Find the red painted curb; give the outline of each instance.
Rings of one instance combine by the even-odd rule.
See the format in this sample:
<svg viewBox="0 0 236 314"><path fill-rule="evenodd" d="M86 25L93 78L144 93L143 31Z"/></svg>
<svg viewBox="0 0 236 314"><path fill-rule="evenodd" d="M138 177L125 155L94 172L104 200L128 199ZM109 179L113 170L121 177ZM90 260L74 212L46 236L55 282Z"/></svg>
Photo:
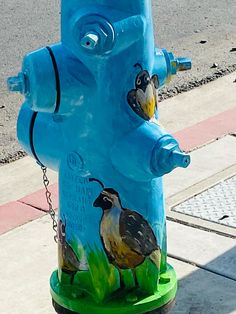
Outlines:
<svg viewBox="0 0 236 314"><path fill-rule="evenodd" d="M212 141L231 133L236 132L236 107L232 109L200 122L192 126L175 133L174 136L179 142L182 149L188 152L200 147ZM43 216L48 209L48 205L45 196L45 189L42 189L15 202L13 202L0 206L0 234L2 234L28 222ZM58 184L54 184L48 188L52 194L53 208L58 208Z"/></svg>
<svg viewBox="0 0 236 314"><path fill-rule="evenodd" d="M11 202L0 206L0 235L9 231L15 228L27 223L43 216L45 213L22 203L15 201L17 202Z"/></svg>
<svg viewBox="0 0 236 314"><path fill-rule="evenodd" d="M225 112L219 114L206 120L200 122L190 127L175 133L174 136L178 141L180 143L180 147L185 151L189 152L195 149L207 144L228 134L236 132L236 107Z"/></svg>
<svg viewBox="0 0 236 314"><path fill-rule="evenodd" d="M46 199L45 193L45 189L41 189L41 190L35 192L29 195L18 200L18 202L28 205L36 209L46 212L48 211L48 205ZM55 183L48 188L52 195L51 194L52 204L54 209L58 208L58 185L59 184Z"/></svg>

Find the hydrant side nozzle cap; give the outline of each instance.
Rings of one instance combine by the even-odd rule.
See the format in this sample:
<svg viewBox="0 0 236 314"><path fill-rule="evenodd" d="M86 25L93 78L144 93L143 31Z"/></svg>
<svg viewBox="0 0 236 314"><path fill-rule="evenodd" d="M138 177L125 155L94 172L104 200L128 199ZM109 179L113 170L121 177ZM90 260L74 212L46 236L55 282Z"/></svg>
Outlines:
<svg viewBox="0 0 236 314"><path fill-rule="evenodd" d="M190 58L182 57L178 57L176 58L172 52L168 52L166 49L162 49L162 51L165 57L166 61L167 68L167 72L168 76L175 75L176 75L178 71L182 71L189 70L192 68L192 62Z"/></svg>
<svg viewBox="0 0 236 314"><path fill-rule="evenodd" d="M161 176L165 175L173 170L178 167L183 168L187 168L191 162L190 155L187 154L181 151L176 140L174 138L170 137L165 137L160 146L160 143L156 146L153 152L152 160L151 165L154 175Z"/></svg>

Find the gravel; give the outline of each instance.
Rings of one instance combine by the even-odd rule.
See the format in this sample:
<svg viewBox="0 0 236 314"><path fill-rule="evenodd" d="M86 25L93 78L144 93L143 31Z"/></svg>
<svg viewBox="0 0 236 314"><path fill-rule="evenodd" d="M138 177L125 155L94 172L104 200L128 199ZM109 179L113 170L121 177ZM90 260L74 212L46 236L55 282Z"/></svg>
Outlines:
<svg viewBox="0 0 236 314"><path fill-rule="evenodd" d="M160 102L168 98L170 98L179 94L185 92L189 91L197 87L204 85L217 79L233 72L236 71L236 64L225 68L217 69L217 71L211 75L209 75L203 78L198 80L199 79L192 80L181 85L180 86L177 82L174 87L164 87L159 93L160 98ZM235 81L233 82L236 82L236 78Z"/></svg>
<svg viewBox="0 0 236 314"><path fill-rule="evenodd" d="M163 88L160 92L161 101L165 99L193 89L226 75L236 70L236 50L235 46L236 40L236 21L235 17L236 5L236 0L210 0L198 2L194 0L184 0L180 1L172 0L152 0L154 18L155 40L158 47L164 47L178 56L192 57L193 63L193 70L181 73L173 80L168 87ZM20 69L23 56L27 53L39 47L44 46L59 40L60 11L59 0L42 0L38 1L32 0L1 0L0 5L0 40L1 44L0 59L0 166L26 156L16 139L16 122L19 109L23 100L21 97L7 94L5 81L8 76L16 74ZM212 68L212 64L217 64L217 68Z"/></svg>

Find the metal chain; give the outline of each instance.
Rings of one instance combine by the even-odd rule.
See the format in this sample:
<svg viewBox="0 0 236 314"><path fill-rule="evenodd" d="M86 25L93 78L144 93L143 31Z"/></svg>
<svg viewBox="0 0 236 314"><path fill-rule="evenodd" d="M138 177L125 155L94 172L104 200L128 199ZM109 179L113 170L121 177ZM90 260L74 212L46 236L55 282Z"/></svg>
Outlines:
<svg viewBox="0 0 236 314"><path fill-rule="evenodd" d="M56 217L55 209L54 211L52 204L52 199L51 197L52 195L48 188L49 184L50 184L49 180L47 176L47 167L46 167L41 164L40 165L41 169L43 173L43 182L45 189L45 194L48 206L48 213L50 216L52 220L53 224L53 230L54 230L56 234L54 237L55 242L58 243L57 229L58 225Z"/></svg>

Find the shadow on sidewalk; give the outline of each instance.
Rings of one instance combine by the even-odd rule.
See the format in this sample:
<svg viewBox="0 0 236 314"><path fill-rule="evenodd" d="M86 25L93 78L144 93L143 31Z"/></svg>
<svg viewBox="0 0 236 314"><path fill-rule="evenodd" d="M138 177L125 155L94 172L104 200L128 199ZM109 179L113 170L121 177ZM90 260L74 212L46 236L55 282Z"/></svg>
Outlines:
<svg viewBox="0 0 236 314"><path fill-rule="evenodd" d="M176 305L171 313L172 314L229 314L236 313L236 245L235 247L204 266L204 269L198 268L194 271L193 265L186 264L185 270L191 273L179 280L179 286ZM233 280L208 271L210 270L233 278ZM181 275L180 266L176 266L177 275Z"/></svg>

